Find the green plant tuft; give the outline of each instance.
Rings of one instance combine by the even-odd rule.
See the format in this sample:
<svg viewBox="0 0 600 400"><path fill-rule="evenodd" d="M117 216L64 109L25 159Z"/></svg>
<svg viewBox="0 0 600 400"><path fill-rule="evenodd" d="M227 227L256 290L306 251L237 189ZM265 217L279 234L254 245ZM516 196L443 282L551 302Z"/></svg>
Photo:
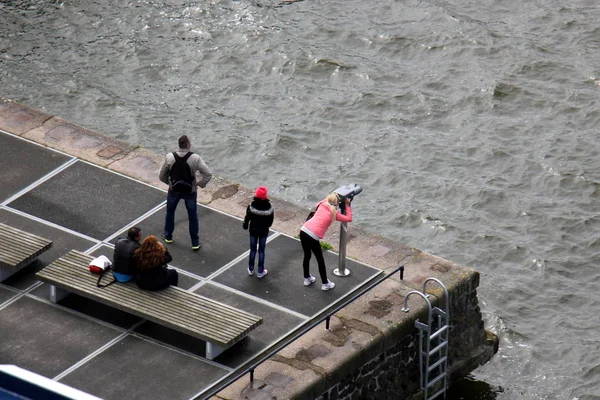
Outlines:
<svg viewBox="0 0 600 400"><path fill-rule="evenodd" d="M323 241L320 241L320 243L321 249L326 251L334 249L333 248L333 246L327 242Z"/></svg>

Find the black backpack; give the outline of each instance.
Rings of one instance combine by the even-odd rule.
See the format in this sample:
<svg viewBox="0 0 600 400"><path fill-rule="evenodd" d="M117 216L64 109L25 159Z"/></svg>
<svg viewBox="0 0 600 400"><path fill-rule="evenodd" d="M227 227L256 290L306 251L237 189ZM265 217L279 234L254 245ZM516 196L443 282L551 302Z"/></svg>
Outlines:
<svg viewBox="0 0 600 400"><path fill-rule="evenodd" d="M171 187L173 191L180 193L188 194L192 192L194 182L194 178L191 169L187 163L187 161L194 152L188 152L184 157L180 157L176 152L172 153L175 158L175 162L170 170Z"/></svg>

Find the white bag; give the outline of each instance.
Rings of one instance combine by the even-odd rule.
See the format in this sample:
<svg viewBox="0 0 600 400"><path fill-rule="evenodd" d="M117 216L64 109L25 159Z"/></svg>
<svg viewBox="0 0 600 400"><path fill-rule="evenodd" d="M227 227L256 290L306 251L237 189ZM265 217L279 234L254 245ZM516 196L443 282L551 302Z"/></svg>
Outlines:
<svg viewBox="0 0 600 400"><path fill-rule="evenodd" d="M101 255L90 262L89 268L92 273L97 274L101 274L108 270L112 266L112 262L105 256Z"/></svg>

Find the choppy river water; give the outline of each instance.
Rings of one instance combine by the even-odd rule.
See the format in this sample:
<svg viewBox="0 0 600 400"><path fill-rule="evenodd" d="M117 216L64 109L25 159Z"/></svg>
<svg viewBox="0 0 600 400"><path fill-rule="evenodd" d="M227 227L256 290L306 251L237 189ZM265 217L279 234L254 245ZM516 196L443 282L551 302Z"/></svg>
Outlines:
<svg viewBox="0 0 600 400"><path fill-rule="evenodd" d="M452 391L452 399L600 399L600 338L598 334L600 299L600 163L598 137L600 82L600 5L592 0L552 1L395 0L133 1L0 1L0 96L21 102L160 153L173 149L177 137L185 132L214 172L250 187L266 184L270 194L308 207L341 184L358 183L365 189L355 201L355 224L482 272L479 296L487 328L500 335L500 353Z"/></svg>

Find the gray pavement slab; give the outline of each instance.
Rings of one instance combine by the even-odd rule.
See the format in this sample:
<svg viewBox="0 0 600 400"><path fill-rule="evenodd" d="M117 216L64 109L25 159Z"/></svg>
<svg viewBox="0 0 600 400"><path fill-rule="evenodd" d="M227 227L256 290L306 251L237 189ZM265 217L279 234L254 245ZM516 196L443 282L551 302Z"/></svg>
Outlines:
<svg viewBox="0 0 600 400"><path fill-rule="evenodd" d="M41 254L36 261L21 270L3 282L5 284L23 290L37 282L36 273L66 253L73 249L85 251L97 243L90 240L16 213L7 208L0 208L0 222L4 223L15 228L20 229L53 241L52 247L47 251Z"/></svg>
<svg viewBox="0 0 600 400"><path fill-rule="evenodd" d="M67 162L71 157L62 154L13 136L0 132L0 172L0 204L6 200L53 170Z"/></svg>
<svg viewBox="0 0 600 400"><path fill-rule="evenodd" d="M380 270L354 261L350 259L346 259L346 266L352 273L346 277L338 277L332 274L332 270L338 267L339 256L331 252L324 252L324 256L327 267L328 279L336 284L335 288L326 292L321 290L321 282L316 261L313 255L311 262L311 274L317 278L316 282L308 287L303 286L303 271L302 267L303 253L299 240L281 235L266 244L265 267L268 271L268 275L261 279L248 275L246 271L248 264L247 258L243 259L220 273L213 279L217 282L256 297L261 298L302 314L311 317L319 313L323 309L363 284L367 280L380 273Z"/></svg>
<svg viewBox="0 0 600 400"><path fill-rule="evenodd" d="M251 332L247 340L242 345L233 347L216 358L216 361L231 368L236 368L244 362L255 356L261 351L268 347L290 331L306 321L295 314L290 313L286 311L244 296L235 292L211 283L206 283L196 290L195 292L209 298L234 307L254 314L263 318L263 323Z"/></svg>
<svg viewBox="0 0 600 400"><path fill-rule="evenodd" d="M227 373L227 371L215 365L168 348L137 337L128 336L123 340L115 344L63 378L60 382L108 400L136 399L153 400L168 400L188 399Z"/></svg>
<svg viewBox="0 0 600 400"><path fill-rule="evenodd" d="M242 229L242 221L236 218L213 210L198 204L201 249L195 252L191 248L188 225L188 216L184 205L181 201L176 211L175 226L172 243L166 245L173 257L171 265L202 277L207 277L248 250L248 233ZM164 227L165 207L161 207L158 211L136 224L142 229L143 237L152 234L160 238ZM118 235L123 236L124 230Z"/></svg>
<svg viewBox="0 0 600 400"><path fill-rule="evenodd" d="M148 337L158 342L164 343L200 357L205 357L205 342L201 340L163 326L146 320L144 323L137 327L136 326L135 332Z"/></svg>
<svg viewBox="0 0 600 400"><path fill-rule="evenodd" d="M164 192L141 183L84 162L78 161L40 185L11 202L9 206L99 240L104 240L137 218L166 200Z"/></svg>
<svg viewBox="0 0 600 400"><path fill-rule="evenodd" d="M47 377L52 378L67 369L117 336L119 332L106 326L66 311L52 305L27 297L23 297L0 310L0 335L2 342L0 349L0 360L5 364L14 364Z"/></svg>
<svg viewBox="0 0 600 400"><path fill-rule="evenodd" d="M5 288L0 285L0 308L2 304L3 303L17 295L18 295L18 292Z"/></svg>

